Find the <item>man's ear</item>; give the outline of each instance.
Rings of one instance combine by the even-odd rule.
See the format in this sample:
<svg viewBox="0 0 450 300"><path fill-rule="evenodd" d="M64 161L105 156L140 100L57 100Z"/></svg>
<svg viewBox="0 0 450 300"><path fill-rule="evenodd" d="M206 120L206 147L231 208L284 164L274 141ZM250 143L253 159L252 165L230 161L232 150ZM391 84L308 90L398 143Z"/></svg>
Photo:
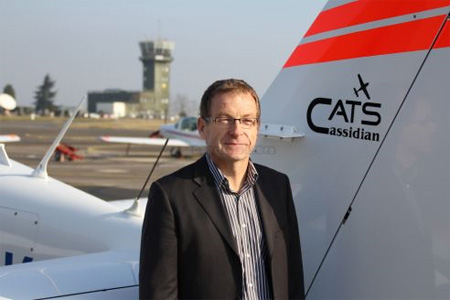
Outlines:
<svg viewBox="0 0 450 300"><path fill-rule="evenodd" d="M206 124L205 120L201 117L200 116L197 120L197 129L199 133L202 138L205 138L205 128Z"/></svg>

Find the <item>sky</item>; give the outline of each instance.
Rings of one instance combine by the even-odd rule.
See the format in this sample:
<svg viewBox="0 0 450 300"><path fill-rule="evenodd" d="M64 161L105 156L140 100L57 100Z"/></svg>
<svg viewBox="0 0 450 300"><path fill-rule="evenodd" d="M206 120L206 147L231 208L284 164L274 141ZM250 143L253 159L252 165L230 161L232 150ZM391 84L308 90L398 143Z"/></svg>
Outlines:
<svg viewBox="0 0 450 300"><path fill-rule="evenodd" d="M175 42L174 57L171 67L171 101L186 97L191 103L198 103L204 90L215 80L226 78L241 78L248 82L262 97L327 0L229 0L225 1L203 0L0 0L0 89L9 83L15 88L17 105L33 105L35 92L47 73L55 82L55 105L75 106L88 91L101 91L107 89L118 89L134 91L142 91L142 64L139 59L140 55L139 42L144 40L165 39Z"/></svg>

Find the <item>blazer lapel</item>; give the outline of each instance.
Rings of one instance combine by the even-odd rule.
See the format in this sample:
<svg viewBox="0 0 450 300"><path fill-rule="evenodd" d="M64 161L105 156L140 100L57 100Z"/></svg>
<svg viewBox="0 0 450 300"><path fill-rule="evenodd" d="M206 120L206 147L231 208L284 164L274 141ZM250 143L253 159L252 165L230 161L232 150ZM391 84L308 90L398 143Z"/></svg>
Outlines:
<svg viewBox="0 0 450 300"><path fill-rule="evenodd" d="M214 224L219 232L232 249L238 255L237 245L232 233L230 225L215 185L214 180L208 169L206 160L203 156L196 165L195 168L194 181L200 186L193 193L195 198L200 204Z"/></svg>
<svg viewBox="0 0 450 300"><path fill-rule="evenodd" d="M280 226L275 215L273 208L275 204L270 203L276 199L270 199L270 195L267 198L258 182L255 184L256 198L257 199L260 212L265 235L266 243L268 249L269 257L270 258L272 257L274 246L275 241L277 232L280 230Z"/></svg>

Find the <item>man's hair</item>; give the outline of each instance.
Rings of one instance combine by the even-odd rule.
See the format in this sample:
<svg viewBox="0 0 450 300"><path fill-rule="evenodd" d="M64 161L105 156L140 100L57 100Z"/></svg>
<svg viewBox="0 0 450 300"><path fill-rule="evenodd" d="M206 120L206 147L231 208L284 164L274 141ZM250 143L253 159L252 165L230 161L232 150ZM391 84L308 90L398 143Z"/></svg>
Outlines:
<svg viewBox="0 0 450 300"><path fill-rule="evenodd" d="M261 114L260 103L259 98L255 90L247 83L243 80L237 79L226 79L224 80L219 80L210 85L206 90L203 95L201 99L200 110L200 116L204 118L209 117L211 106L212 99L218 94L233 93L237 93L250 94L254 98L257 108L257 118L259 119Z"/></svg>

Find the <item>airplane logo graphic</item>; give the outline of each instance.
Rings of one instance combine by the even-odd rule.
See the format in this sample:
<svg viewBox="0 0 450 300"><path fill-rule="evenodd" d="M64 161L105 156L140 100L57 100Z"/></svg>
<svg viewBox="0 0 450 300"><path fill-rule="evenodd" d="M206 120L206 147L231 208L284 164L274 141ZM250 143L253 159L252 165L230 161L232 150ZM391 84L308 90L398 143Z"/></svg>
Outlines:
<svg viewBox="0 0 450 300"><path fill-rule="evenodd" d="M359 97L358 91L363 91L367 98L370 99L370 98L369 94L367 90L367 86L369 85L369 82L364 82L360 74L358 74L358 79L360 84L360 88L358 90L355 88L353 88L355 93L356 97Z"/></svg>

